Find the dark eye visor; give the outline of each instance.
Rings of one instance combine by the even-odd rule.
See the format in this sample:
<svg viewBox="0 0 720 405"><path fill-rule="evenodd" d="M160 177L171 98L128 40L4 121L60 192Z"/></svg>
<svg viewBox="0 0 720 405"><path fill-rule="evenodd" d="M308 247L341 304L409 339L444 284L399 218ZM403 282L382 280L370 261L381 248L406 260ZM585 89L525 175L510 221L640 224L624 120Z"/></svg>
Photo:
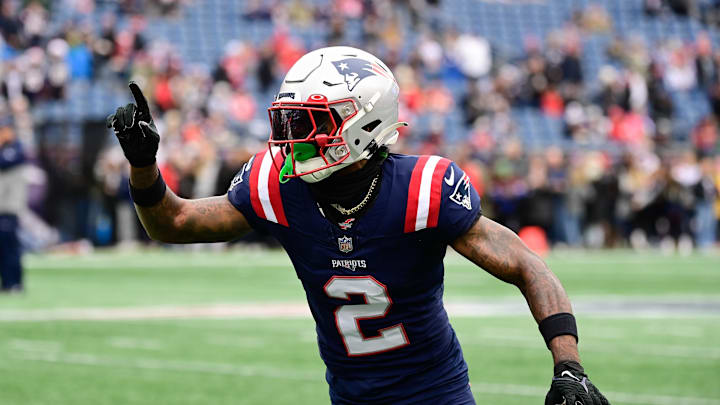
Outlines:
<svg viewBox="0 0 720 405"><path fill-rule="evenodd" d="M338 125L341 122L340 117L334 109L322 109L300 106L285 106L271 111L272 140L277 141L302 140L308 139L312 135L324 134L331 136L337 131Z"/></svg>

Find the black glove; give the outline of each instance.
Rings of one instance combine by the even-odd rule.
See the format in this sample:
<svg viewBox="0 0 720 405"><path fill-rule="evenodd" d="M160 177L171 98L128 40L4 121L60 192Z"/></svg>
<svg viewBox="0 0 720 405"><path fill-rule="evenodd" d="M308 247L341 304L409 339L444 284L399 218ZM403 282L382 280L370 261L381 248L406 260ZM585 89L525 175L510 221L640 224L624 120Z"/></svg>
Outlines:
<svg viewBox="0 0 720 405"><path fill-rule="evenodd" d="M119 107L115 113L107 117L106 123L108 128L113 128L125 155L130 164L135 167L144 167L155 163L160 137L151 117L148 104L141 90L135 82L130 82L129 87L137 104L131 103L124 107Z"/></svg>
<svg viewBox="0 0 720 405"><path fill-rule="evenodd" d="M545 405L609 405L608 401L589 380L584 372L583 368L579 363L572 361L566 361L556 365L554 369L555 374L552 381L551 387L545 399Z"/></svg>

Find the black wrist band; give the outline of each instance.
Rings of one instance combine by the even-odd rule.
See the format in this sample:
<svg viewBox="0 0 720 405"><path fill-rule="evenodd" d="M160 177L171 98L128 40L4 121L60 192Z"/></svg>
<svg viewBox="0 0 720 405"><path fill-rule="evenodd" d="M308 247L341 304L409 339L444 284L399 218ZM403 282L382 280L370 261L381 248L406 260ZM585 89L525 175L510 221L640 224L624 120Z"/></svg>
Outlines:
<svg viewBox="0 0 720 405"><path fill-rule="evenodd" d="M148 207L155 205L163 199L167 187L160 172L158 170L158 176L154 183L150 187L139 189L130 184L130 194L133 201L137 206Z"/></svg>
<svg viewBox="0 0 720 405"><path fill-rule="evenodd" d="M561 335L571 335L575 337L576 341L579 341L578 336L576 322L573 314L567 313L559 313L548 316L539 323L539 330L549 348L550 341L554 338Z"/></svg>
<svg viewBox="0 0 720 405"><path fill-rule="evenodd" d="M130 158L128 158L130 165L136 168L141 168L149 166L156 163L156 159L153 155L152 159L136 159L130 160Z"/></svg>

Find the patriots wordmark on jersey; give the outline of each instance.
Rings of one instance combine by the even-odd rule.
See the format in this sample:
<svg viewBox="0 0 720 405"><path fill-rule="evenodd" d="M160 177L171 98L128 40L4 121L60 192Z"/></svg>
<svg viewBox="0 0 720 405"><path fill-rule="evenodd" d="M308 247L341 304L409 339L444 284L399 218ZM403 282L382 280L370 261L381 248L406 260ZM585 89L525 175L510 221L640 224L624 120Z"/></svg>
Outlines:
<svg viewBox="0 0 720 405"><path fill-rule="evenodd" d="M307 183L298 179L281 184L278 179L279 172L272 162L279 154L273 149L258 153L233 183L228 195L231 202L248 220L252 227L276 237L287 252L306 293L309 306L316 323L320 353L327 366L327 377L334 403L426 403L436 396L439 403L453 403L454 398L467 398L468 386L467 368L460 347L443 306L443 259L448 243L468 230L481 214L479 197L460 168L450 160L436 156L409 156L392 154L382 163L382 183L374 204L364 215L347 223L334 223L324 217L310 193Z"/></svg>

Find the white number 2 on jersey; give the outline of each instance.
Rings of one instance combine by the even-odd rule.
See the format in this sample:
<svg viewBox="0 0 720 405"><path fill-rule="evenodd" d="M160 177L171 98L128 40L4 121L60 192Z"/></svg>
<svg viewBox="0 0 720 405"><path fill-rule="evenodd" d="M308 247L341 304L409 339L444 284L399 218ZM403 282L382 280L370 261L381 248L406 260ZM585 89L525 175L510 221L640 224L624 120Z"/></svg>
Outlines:
<svg viewBox="0 0 720 405"><path fill-rule="evenodd" d="M327 295L334 298L349 300L351 294L363 295L366 304L348 305L339 306L335 311L335 316L337 328L343 340L349 356L359 356L375 354L399 348L410 344L402 324L398 324L378 330L379 336L365 338L359 327L358 321L365 319L375 319L384 317L387 313L392 304L385 285L381 283L371 276L333 276L326 284L324 288Z"/></svg>

